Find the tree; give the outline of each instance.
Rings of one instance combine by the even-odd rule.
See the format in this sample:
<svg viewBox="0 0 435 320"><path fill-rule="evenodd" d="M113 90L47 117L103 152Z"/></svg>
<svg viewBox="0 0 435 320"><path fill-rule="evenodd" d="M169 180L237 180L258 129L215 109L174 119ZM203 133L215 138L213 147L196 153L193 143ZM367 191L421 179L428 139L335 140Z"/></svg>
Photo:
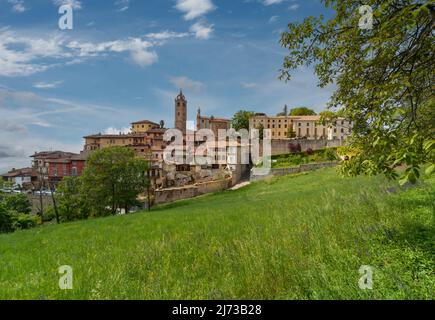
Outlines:
<svg viewBox="0 0 435 320"><path fill-rule="evenodd" d="M242 110L240 110L233 116L232 121L232 127L237 131L243 129L249 130L249 119L254 116L254 112L250 111Z"/></svg>
<svg viewBox="0 0 435 320"><path fill-rule="evenodd" d="M316 115L316 112L313 110L306 107L298 107L290 110L290 116L307 116Z"/></svg>
<svg viewBox="0 0 435 320"><path fill-rule="evenodd" d="M13 195L8 195L4 197L3 202L5 206L8 210L13 210L19 213L24 214L30 214L32 209L32 205L30 201L26 195L22 194L11 194Z"/></svg>
<svg viewBox="0 0 435 320"><path fill-rule="evenodd" d="M288 107L289 106L285 105L283 111L283 112L277 114L277 116L288 116L289 112L288 114Z"/></svg>
<svg viewBox="0 0 435 320"><path fill-rule="evenodd" d="M325 4L336 12L330 20L325 20L323 16L306 18L302 23L289 23L287 31L282 34L281 45L289 50L289 55L285 57L281 74L281 79L286 81L291 80L291 72L302 65L314 65L321 88L335 83L336 89L331 98L329 105L330 110L341 110L346 118L354 122L353 135L349 144L360 152L349 161L345 162L341 169L345 175L373 174L384 174L390 178L398 178L397 166L401 165L407 168L400 173L401 183L414 182L419 178L421 166L426 165L428 174L435 170L434 112L435 102L432 89L435 78L434 70L435 64L433 45L435 11L433 1L391 0L375 0L365 1L371 8L373 15L373 25L366 28L359 23L365 21L360 12L361 2L352 0L326 0Z"/></svg>
<svg viewBox="0 0 435 320"><path fill-rule="evenodd" d="M82 188L86 195L86 202L92 209L94 214L99 215L116 214L118 209L124 208L127 214L130 207L137 203L137 197L140 193L145 192L148 182L146 175L148 164L146 160L136 157L134 150L123 147L114 147L96 151L90 155L82 177Z"/></svg>
<svg viewBox="0 0 435 320"><path fill-rule="evenodd" d="M262 123L261 123L255 128L259 130L259 139L262 140L263 140L264 134L264 127Z"/></svg>
<svg viewBox="0 0 435 320"><path fill-rule="evenodd" d="M83 184L83 179L80 177L65 177L62 181L58 186L57 190L59 195L58 198L58 208L61 221L70 221L86 219L90 216L91 208L85 200L86 198L86 189Z"/></svg>
<svg viewBox="0 0 435 320"><path fill-rule="evenodd" d="M295 131L294 131L292 126L291 125L288 129L287 134L287 138L293 139L297 137L295 136L297 136Z"/></svg>

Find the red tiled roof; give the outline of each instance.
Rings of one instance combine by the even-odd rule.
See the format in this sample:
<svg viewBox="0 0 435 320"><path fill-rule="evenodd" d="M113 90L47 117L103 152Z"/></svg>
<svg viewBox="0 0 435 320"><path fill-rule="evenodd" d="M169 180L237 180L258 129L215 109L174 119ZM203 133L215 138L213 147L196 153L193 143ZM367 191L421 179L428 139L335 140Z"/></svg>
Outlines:
<svg viewBox="0 0 435 320"><path fill-rule="evenodd" d="M133 124L149 124L153 125L160 126L160 125L154 122L147 120L142 120L140 121L130 123Z"/></svg>

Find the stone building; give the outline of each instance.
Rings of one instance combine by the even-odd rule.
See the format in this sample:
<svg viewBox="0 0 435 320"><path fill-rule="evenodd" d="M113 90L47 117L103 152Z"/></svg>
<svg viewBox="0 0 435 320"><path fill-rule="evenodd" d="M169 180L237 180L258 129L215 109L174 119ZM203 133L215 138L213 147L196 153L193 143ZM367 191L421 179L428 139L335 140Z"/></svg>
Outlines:
<svg viewBox="0 0 435 320"><path fill-rule="evenodd" d="M264 114L260 114L252 117L249 122L250 130L263 128L271 130L271 139L284 139L291 138L315 140L321 139L336 140L345 140L352 132L352 123L344 118L339 118L336 123L330 126L326 126L320 123L320 116L268 116Z"/></svg>
<svg viewBox="0 0 435 320"><path fill-rule="evenodd" d="M176 97L175 102L175 129L177 129L181 131L185 134L186 133L187 123L187 101L182 91L180 89L180 94Z"/></svg>
<svg viewBox="0 0 435 320"><path fill-rule="evenodd" d="M231 120L222 118L217 118L213 116L209 117L203 116L201 114L201 109L198 109L197 114L196 122L196 126L197 130L205 129L209 129L213 131L215 137L218 137L218 133L220 129L228 130L231 129Z"/></svg>

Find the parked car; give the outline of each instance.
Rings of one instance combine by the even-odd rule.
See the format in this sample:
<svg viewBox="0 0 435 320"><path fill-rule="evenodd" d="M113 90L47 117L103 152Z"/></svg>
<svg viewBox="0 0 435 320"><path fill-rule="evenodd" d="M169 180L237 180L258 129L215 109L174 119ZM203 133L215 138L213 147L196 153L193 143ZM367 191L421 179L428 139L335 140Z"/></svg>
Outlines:
<svg viewBox="0 0 435 320"><path fill-rule="evenodd" d="M34 194L36 195L40 195L42 194L44 196L50 196L51 194L52 193L48 190L41 190L43 191L38 190L37 192L36 190Z"/></svg>

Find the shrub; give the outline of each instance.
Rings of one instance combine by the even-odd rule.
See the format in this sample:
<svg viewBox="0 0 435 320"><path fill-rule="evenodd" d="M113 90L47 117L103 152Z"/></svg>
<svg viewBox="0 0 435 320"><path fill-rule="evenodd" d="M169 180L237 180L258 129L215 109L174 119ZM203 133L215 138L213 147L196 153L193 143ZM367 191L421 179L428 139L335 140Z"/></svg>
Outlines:
<svg viewBox="0 0 435 320"><path fill-rule="evenodd" d="M20 230L29 229L37 226L40 220L38 216L29 214L25 214L17 213L12 215L12 216L13 223L12 224L13 230Z"/></svg>
<svg viewBox="0 0 435 320"><path fill-rule="evenodd" d="M23 194L16 194L12 195L8 195L4 197L3 202L7 210L11 210L24 214L30 214L31 212L31 203L27 196Z"/></svg>
<svg viewBox="0 0 435 320"><path fill-rule="evenodd" d="M326 158L330 161L338 160L337 159L337 155L335 150L331 148L326 148L328 149L325 149L324 153Z"/></svg>
<svg viewBox="0 0 435 320"><path fill-rule="evenodd" d="M314 155L315 152L312 150L314 149L308 148L306 152L308 156L309 155L311 155L309 156Z"/></svg>
<svg viewBox="0 0 435 320"><path fill-rule="evenodd" d="M4 205L5 204L0 203L0 233L5 233L14 231L13 226L13 222L12 217L9 211Z"/></svg>
<svg viewBox="0 0 435 320"><path fill-rule="evenodd" d="M295 154L296 153L301 153L302 148L300 147L302 146L298 143L291 143L290 142L289 147L290 152Z"/></svg>

